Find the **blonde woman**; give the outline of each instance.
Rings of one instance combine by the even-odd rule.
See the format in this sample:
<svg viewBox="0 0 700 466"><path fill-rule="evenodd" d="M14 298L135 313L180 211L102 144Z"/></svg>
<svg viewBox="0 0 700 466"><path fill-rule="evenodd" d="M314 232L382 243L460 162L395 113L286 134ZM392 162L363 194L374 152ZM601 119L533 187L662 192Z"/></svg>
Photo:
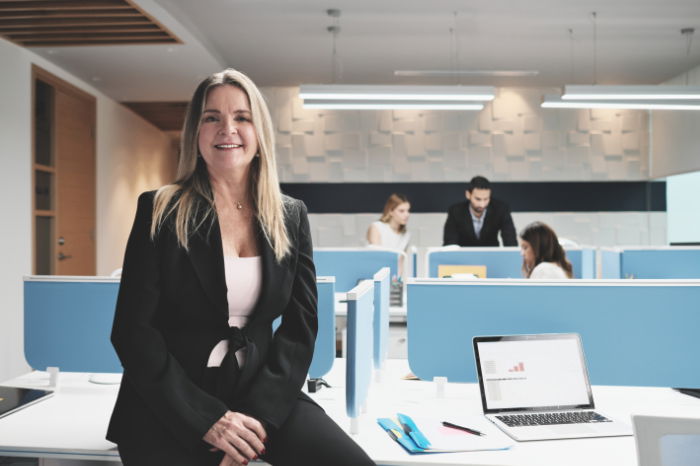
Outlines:
<svg viewBox="0 0 700 466"><path fill-rule="evenodd" d="M277 178L272 124L266 104L254 83L242 73L229 69L209 76L198 86L190 103L183 129L177 179L174 183L140 196L135 220L127 245L111 340L125 370L107 436L118 445L124 465L243 465L259 457L274 465L297 464L374 464L367 456L301 389L312 357L317 328L315 274L308 220L304 203L281 195ZM282 315L282 324L273 336L272 321Z"/></svg>
<svg viewBox="0 0 700 466"><path fill-rule="evenodd" d="M407 249L410 239L410 234L407 230L406 226L410 215L410 204L406 196L398 193L392 193L386 201L380 220L372 223L368 229L367 234L367 240L370 245L375 245L403 251Z"/></svg>

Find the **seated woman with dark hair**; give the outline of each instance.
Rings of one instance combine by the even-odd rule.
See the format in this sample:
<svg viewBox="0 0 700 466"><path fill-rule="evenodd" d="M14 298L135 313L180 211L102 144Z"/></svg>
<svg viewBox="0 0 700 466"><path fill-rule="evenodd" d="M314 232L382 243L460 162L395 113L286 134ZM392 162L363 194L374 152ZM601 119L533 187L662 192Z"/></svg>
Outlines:
<svg viewBox="0 0 700 466"><path fill-rule="evenodd" d="M532 222L520 233L521 247L521 252L523 259L523 275L527 278L538 279L560 279L573 278L571 263L567 260L565 251L561 246L555 233L549 226L540 222Z"/></svg>

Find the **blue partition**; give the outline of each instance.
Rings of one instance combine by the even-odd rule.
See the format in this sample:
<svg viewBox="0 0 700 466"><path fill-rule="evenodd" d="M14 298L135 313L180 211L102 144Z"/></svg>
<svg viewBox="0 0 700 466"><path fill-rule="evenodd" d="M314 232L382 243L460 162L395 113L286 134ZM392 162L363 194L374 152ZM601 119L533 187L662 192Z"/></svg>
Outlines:
<svg viewBox="0 0 700 466"><path fill-rule="evenodd" d="M622 249L620 270L622 278L649 279L700 279L700 247L664 247L666 248Z"/></svg>
<svg viewBox="0 0 700 466"><path fill-rule="evenodd" d="M374 282L374 368L381 369L388 353L389 324L390 290L390 269L386 267L375 273L373 278Z"/></svg>
<svg viewBox="0 0 700 466"><path fill-rule="evenodd" d="M433 279L411 280L408 284L408 356L411 369L422 380L444 375L451 381L476 382L476 373L471 341L473 336L484 335L576 332L581 335L592 383L606 385L666 386L700 387L700 372L698 367L700 316L700 281L672 282L668 281L612 280L549 282L534 282L526 280L497 281L490 283Z"/></svg>
<svg viewBox="0 0 700 466"><path fill-rule="evenodd" d="M622 278L621 271L621 250L616 248L600 248L601 266L601 278L606 279L617 279Z"/></svg>
<svg viewBox="0 0 700 466"><path fill-rule="evenodd" d="M372 248L318 248L313 251L317 275L332 276L336 277L336 292L346 292L353 288L362 280L371 279L378 270L384 267L389 267L391 276L396 276L398 272L399 257L404 256L402 252L388 249Z"/></svg>
<svg viewBox="0 0 700 466"><path fill-rule="evenodd" d="M334 277L317 277L318 303L318 331L312 361L309 370L309 377L314 378L318 378L322 377L330 371L335 360L336 348L335 321L335 281Z"/></svg>
<svg viewBox="0 0 700 466"><path fill-rule="evenodd" d="M24 347L25 357L29 365L36 370L43 370L51 366L59 367L60 371L120 373L122 368L110 341L110 337L119 283L119 279L102 277L73 277L33 276L24 278Z"/></svg>
<svg viewBox="0 0 700 466"><path fill-rule="evenodd" d="M411 271L410 275L406 275L409 276L407 277L414 278L418 276L417 272L418 262L418 255L417 248L413 245L410 249L409 256L411 264Z"/></svg>
<svg viewBox="0 0 700 466"><path fill-rule="evenodd" d="M426 255L428 277L438 277L438 265L486 265L488 278L522 278L522 258L519 247L475 247L463 248L448 247L444 248L431 248ZM595 251L591 248L565 248L567 256L572 265L574 278L595 278Z"/></svg>
<svg viewBox="0 0 700 466"><path fill-rule="evenodd" d="M568 259L571 262L574 278L588 279L592 279L596 278L596 256L594 248L564 248Z"/></svg>
<svg viewBox="0 0 700 466"><path fill-rule="evenodd" d="M321 378L330 371L334 362L336 349L335 346L335 278L317 276L316 281L318 296L318 306L317 310L318 322L318 329L312 361L309 370L309 378ZM273 331L276 331L281 323L281 317L277 317L273 322Z"/></svg>
<svg viewBox="0 0 700 466"><path fill-rule="evenodd" d="M30 276L24 279L24 339L25 357L30 367L42 371L51 366L59 367L61 371L118 373L122 372L121 364L110 342L110 337L119 285L119 278L89 277ZM318 323L319 329L314 354L309 373L311 377L322 377L330 370L335 358L334 277L317 277L318 299ZM280 323L276 319L275 330Z"/></svg>
<svg viewBox="0 0 700 466"><path fill-rule="evenodd" d="M348 305L347 326L346 409L348 417L357 418L363 405L366 400L369 389L373 367L373 345L374 297L374 285L372 280L363 280L347 294Z"/></svg>

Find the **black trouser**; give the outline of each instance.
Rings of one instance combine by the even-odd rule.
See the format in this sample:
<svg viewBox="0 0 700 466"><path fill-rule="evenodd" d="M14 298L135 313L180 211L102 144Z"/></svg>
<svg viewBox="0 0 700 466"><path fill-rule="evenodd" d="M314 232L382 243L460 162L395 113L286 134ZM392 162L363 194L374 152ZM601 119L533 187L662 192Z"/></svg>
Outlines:
<svg viewBox="0 0 700 466"><path fill-rule="evenodd" d="M298 399L286 421L277 431L270 433L266 446L266 453L261 459L275 466L317 465L350 466L362 466L375 464L359 446L317 405L306 400ZM199 466L218 465L222 458L222 452L210 453L203 449L197 452L191 452L183 449L174 441L171 448L165 448L161 445L155 445L151 451L144 447L144 443L132 449L129 445L119 444L119 450L124 466Z"/></svg>

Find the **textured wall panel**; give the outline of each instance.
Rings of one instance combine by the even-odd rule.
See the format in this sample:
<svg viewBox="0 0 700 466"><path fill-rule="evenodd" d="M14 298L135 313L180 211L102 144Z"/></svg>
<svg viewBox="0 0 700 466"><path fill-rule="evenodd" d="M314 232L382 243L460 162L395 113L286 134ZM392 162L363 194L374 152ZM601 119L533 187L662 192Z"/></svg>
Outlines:
<svg viewBox="0 0 700 466"><path fill-rule="evenodd" d="M264 92L270 105L277 133L277 146L280 151L279 169L282 182L308 181L312 182L389 181L452 181L467 180L478 173L497 181L643 180L648 178L648 116L644 111L540 109L539 102L542 95L550 89L499 89L498 96L480 112L399 110L373 111L305 110L297 96L298 88L266 88Z"/></svg>

